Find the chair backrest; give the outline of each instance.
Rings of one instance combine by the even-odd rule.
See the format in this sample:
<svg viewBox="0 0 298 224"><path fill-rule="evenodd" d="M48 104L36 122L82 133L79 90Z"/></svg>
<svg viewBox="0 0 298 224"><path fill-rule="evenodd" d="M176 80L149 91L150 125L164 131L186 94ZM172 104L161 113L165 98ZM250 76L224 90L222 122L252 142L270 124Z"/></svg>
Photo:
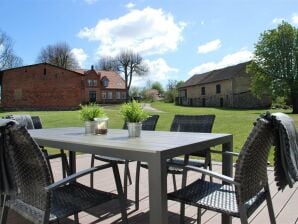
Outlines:
<svg viewBox="0 0 298 224"><path fill-rule="evenodd" d="M194 132L211 133L213 125L215 119L215 115L175 115L171 125L170 131L179 132Z"/></svg>
<svg viewBox="0 0 298 224"><path fill-rule="evenodd" d="M142 130L154 131L156 127L157 122L159 118L159 115L152 115L144 121L142 123ZM127 123L125 122L123 126L123 129L127 129Z"/></svg>
<svg viewBox="0 0 298 224"><path fill-rule="evenodd" d="M27 130L24 126L19 125L15 123L11 123L5 127L5 133L2 137L4 138L5 145L7 150L12 164L13 170L11 170L10 175L14 175L14 181L16 185L17 190L16 199L18 199L25 203L37 208L43 211L48 211L50 207L50 193L45 191L45 187L52 183L50 175L50 171L45 158L39 147L29 134Z"/></svg>
<svg viewBox="0 0 298 224"><path fill-rule="evenodd" d="M21 115L15 115L11 114L4 117L4 118L9 119L16 120L19 124L24 126L28 129L42 129L42 125L41 120L39 116Z"/></svg>
<svg viewBox="0 0 298 224"><path fill-rule="evenodd" d="M240 153L236 163L235 176L235 180L241 185L238 187L236 187L236 195L238 203L243 203L255 196L263 189L268 182L267 171L267 163L268 155L274 139L274 132L271 123L267 120L263 118L259 118L256 122L243 147Z"/></svg>
<svg viewBox="0 0 298 224"><path fill-rule="evenodd" d="M42 129L42 124L41 120L39 116L31 116L32 121L33 123L34 129Z"/></svg>

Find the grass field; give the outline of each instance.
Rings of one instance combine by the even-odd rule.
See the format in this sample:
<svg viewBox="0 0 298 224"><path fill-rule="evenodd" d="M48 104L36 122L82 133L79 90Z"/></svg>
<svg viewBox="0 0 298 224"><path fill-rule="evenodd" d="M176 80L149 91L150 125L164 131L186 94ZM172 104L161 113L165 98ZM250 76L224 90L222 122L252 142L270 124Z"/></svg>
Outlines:
<svg viewBox="0 0 298 224"><path fill-rule="evenodd" d="M151 106L163 112L158 113L160 116L157 126L157 130L169 130L170 128L171 122L175 114L187 114L191 115L200 114L215 114L216 116L215 122L213 128L213 132L222 133L231 133L234 137L234 151L240 151L240 150L250 131L254 122L258 116L268 110L244 110L234 109L212 108L186 107L160 102L154 102ZM79 126L83 126L83 123L80 119L78 111L20 111L16 112L4 112L0 113L1 117L7 114L27 114L40 116L43 124L43 128ZM122 128L123 124L123 121L119 113L119 105L115 105L111 106L105 106L105 110L109 117L109 128ZM288 113L295 121L296 127L298 127L298 115L292 115L289 110L269 110L271 112L281 112ZM272 152L270 156L270 161L272 161ZM219 159L216 155L214 159Z"/></svg>

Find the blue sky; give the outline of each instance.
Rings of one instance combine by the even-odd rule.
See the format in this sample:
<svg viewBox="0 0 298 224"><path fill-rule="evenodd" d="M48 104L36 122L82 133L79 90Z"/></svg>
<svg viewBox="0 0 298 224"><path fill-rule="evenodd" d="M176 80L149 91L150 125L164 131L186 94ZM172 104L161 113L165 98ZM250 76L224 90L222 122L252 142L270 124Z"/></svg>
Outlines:
<svg viewBox="0 0 298 224"><path fill-rule="evenodd" d="M101 56L117 54L121 49L130 48L140 53L150 68L150 73L145 77L134 79L134 85L143 86L148 80L157 81L166 84L168 79L186 80L192 75L250 60L253 55L254 45L258 40L260 33L268 29L275 28L283 19L297 27L298 23L298 2L293 0L117 0L0 0L0 29L5 32L13 39L15 53L23 59L25 65L35 63L38 54L42 47L64 41L68 43L83 68L87 68L96 63Z"/></svg>

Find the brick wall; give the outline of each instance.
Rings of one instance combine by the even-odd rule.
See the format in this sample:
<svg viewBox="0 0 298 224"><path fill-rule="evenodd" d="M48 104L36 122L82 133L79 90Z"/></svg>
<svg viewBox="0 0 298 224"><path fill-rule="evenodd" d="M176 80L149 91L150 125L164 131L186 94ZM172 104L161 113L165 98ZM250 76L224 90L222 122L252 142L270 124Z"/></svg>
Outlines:
<svg viewBox="0 0 298 224"><path fill-rule="evenodd" d="M78 108L82 100L82 93L83 89L82 78L80 74L54 66L42 64L32 65L4 71L3 73L2 82L2 102L3 108L7 110L12 109L63 109L73 109Z"/></svg>

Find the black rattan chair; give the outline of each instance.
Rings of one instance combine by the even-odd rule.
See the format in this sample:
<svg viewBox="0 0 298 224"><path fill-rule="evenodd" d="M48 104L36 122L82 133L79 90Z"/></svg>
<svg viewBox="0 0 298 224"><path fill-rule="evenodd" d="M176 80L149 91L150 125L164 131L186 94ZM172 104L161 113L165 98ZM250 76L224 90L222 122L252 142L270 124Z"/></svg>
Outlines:
<svg viewBox="0 0 298 224"><path fill-rule="evenodd" d="M192 132L211 133L215 118L215 115L175 115L171 125L170 131L177 132ZM204 163L196 159L191 159L187 161L188 164L194 166L199 167L203 167L206 169L212 170L212 162L210 150L208 147L207 149L191 154L191 156L199 157L204 158ZM177 190L176 180L175 178L175 174L183 174L183 169L178 169L170 165L169 164L168 173L172 174L173 178L174 189ZM183 165L186 163L185 158L176 157L169 160L170 164ZM206 175L202 174L202 179L204 179ZM212 176L211 179L212 182Z"/></svg>
<svg viewBox="0 0 298 224"><path fill-rule="evenodd" d="M185 204L187 204L198 207L198 223L201 223L201 208L240 218L242 224L247 224L249 216L260 206L262 202L266 200L270 217L271 224L275 224L275 218L269 189L267 173L267 158L274 139L274 134L272 126L266 119L259 118L256 123L245 143L240 153L236 163L235 178L228 177L205 169L191 166L185 166L184 169L196 171L219 179L228 184L222 184L210 182L200 179L181 189L168 194L168 199L181 202L181 223L184 223L184 214ZM234 155L233 152L227 155Z"/></svg>
<svg viewBox="0 0 298 224"><path fill-rule="evenodd" d="M215 115L175 115L171 125L170 131L177 132L194 132L211 133L213 125L215 119ZM211 156L210 149L208 148L206 149L190 155L193 156L200 157L204 158L204 162L196 159L189 159L189 155L183 158L177 157L173 158L168 161L168 174L172 174L173 180L174 190L177 190L177 187L175 175L178 174L183 174L183 169L174 165L186 165L186 164L198 167L202 167L212 169ZM139 165L142 167L148 169L148 164L143 162ZM184 181L182 182L186 182L187 174L185 172ZM202 179L204 179L206 175L202 174ZM212 177L209 178L212 180Z"/></svg>
<svg viewBox="0 0 298 224"><path fill-rule="evenodd" d="M70 174L70 170L69 165L67 160L67 156L63 149L62 150L61 148L59 153L55 153L49 154L47 150L42 146L40 146L40 147L45 155L47 161L50 168L50 173L53 180L54 180L54 177L50 161L52 159L60 158L61 159L62 169L62 174L63 178ZM24 125L27 129L42 129L43 127L41 120L39 116L21 115L7 115L7 116L3 118L8 119L12 119L17 121L20 125Z"/></svg>
<svg viewBox="0 0 298 224"><path fill-rule="evenodd" d="M133 162L132 161L119 158L111 157L107 157L93 154L91 158L91 167L94 167L94 163L96 159L97 160L105 162L112 162L110 161L116 162L119 164L124 164L125 168L124 169L124 194L126 198L127 196L127 182L129 181L130 185L132 182L129 167L129 162ZM151 115L149 118L142 122L142 130L153 131L155 130L158 119L159 119L159 115ZM136 171L135 192L135 209L138 210L139 206L139 180L140 166L140 162L137 162ZM92 188L94 184L94 176L92 173L90 176L90 184ZM123 129L127 129L127 124L125 123L124 122Z"/></svg>
<svg viewBox="0 0 298 224"><path fill-rule="evenodd" d="M4 204L0 222L2 224L6 223L9 209L13 210L25 218L36 224L46 224L74 214L76 223L78 223L78 212L82 211L117 198L120 199L120 206L123 222L127 223L127 218L126 213L125 202L117 163L111 163L87 169L71 175L53 184L49 168L44 155L39 147L30 136L25 127L19 125L14 122L10 122L5 126L1 126L1 144L3 144L5 152L8 156L11 168L8 173L13 179L16 191L13 194L5 195ZM118 195L110 192L105 192L97 190L74 181L80 177L93 172L108 168L109 167L113 168Z"/></svg>

